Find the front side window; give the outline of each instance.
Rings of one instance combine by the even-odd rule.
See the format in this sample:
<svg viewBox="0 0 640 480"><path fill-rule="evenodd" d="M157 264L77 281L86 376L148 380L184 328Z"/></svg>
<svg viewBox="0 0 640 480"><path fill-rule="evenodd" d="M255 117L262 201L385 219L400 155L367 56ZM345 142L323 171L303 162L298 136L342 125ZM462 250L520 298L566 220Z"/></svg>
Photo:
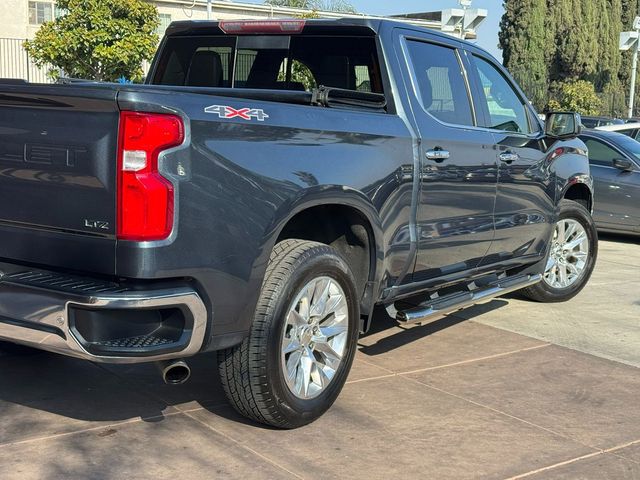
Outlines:
<svg viewBox="0 0 640 480"><path fill-rule="evenodd" d="M613 166L613 159L622 157L621 154L601 141L589 138L584 138L583 140L588 150L588 155L590 164L604 166Z"/></svg>
<svg viewBox="0 0 640 480"><path fill-rule="evenodd" d="M33 25L40 25L45 22L53 20L53 4L49 2L29 1L29 23Z"/></svg>
<svg viewBox="0 0 640 480"><path fill-rule="evenodd" d="M498 69L490 63L479 57L474 56L474 62L480 82L481 96L479 100L486 107L489 117L488 121L481 122L482 126L493 129L528 134L533 132L530 125L526 107L512 86Z"/></svg>
<svg viewBox="0 0 640 480"><path fill-rule="evenodd" d="M455 50L448 47L412 40L407 43L413 71L418 85L420 101L424 109L435 118L446 123L470 126L474 124L471 106L461 65Z"/></svg>

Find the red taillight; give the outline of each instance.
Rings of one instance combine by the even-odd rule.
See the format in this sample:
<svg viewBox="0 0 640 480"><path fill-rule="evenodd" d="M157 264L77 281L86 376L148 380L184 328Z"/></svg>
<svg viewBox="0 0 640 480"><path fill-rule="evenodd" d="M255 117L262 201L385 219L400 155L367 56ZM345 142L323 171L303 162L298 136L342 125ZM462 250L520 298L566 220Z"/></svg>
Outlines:
<svg viewBox="0 0 640 480"><path fill-rule="evenodd" d="M227 34L254 34L258 33L271 34L277 34L298 33L302 32L306 22L305 20L295 19L287 19L285 20L227 20L219 22L219 26L222 31Z"/></svg>
<svg viewBox="0 0 640 480"><path fill-rule="evenodd" d="M158 155L164 150L180 145L184 138L184 127L181 118L175 115L163 114L128 112L121 112L120 119L118 167L117 235L119 239L138 241L158 240L167 238L170 234L173 226L174 198L173 185L158 172Z"/></svg>

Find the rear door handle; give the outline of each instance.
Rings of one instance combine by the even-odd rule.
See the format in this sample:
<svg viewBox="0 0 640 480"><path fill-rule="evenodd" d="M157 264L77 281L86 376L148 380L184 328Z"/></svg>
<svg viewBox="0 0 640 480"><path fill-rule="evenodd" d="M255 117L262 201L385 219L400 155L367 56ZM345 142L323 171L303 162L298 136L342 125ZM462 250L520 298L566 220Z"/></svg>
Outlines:
<svg viewBox="0 0 640 480"><path fill-rule="evenodd" d="M450 152L437 147L433 149L426 151L426 159L435 161L438 163L442 162L450 157Z"/></svg>
<svg viewBox="0 0 640 480"><path fill-rule="evenodd" d="M499 155L499 158L501 162L505 163L510 164L519 160L519 158L520 158L518 154L513 152L504 152Z"/></svg>

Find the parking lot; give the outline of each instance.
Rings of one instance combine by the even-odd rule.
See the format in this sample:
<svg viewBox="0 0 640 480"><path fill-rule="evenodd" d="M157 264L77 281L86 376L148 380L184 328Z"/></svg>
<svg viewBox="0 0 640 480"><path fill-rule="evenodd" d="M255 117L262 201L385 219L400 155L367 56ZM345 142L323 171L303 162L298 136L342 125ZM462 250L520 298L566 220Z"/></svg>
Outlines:
<svg viewBox="0 0 640 480"><path fill-rule="evenodd" d="M26 352L0 346L0 476L3 480L32 478L99 479L175 478L425 478L640 479L640 240L607 236L600 242L600 257L592 281L580 295L567 304L545 305L522 300L516 295L498 299L426 325L402 329L381 314L372 333L360 340L360 351L348 383L334 407L316 423L295 431L279 431L248 423L227 405L215 373L215 355L201 356L192 362L194 375L190 383L177 387L164 386L154 366L101 366L51 354Z"/></svg>

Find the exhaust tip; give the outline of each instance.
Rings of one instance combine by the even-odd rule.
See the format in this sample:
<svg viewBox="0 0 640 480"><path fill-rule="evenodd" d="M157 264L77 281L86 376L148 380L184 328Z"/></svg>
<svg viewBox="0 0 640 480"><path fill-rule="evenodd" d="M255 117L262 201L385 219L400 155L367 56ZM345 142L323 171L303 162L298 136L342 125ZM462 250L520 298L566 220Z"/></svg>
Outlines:
<svg viewBox="0 0 640 480"><path fill-rule="evenodd" d="M191 377L191 371L189 366L184 361L180 360L179 361L175 361L164 364L161 369L163 379L166 384L171 385L179 385L184 383Z"/></svg>

